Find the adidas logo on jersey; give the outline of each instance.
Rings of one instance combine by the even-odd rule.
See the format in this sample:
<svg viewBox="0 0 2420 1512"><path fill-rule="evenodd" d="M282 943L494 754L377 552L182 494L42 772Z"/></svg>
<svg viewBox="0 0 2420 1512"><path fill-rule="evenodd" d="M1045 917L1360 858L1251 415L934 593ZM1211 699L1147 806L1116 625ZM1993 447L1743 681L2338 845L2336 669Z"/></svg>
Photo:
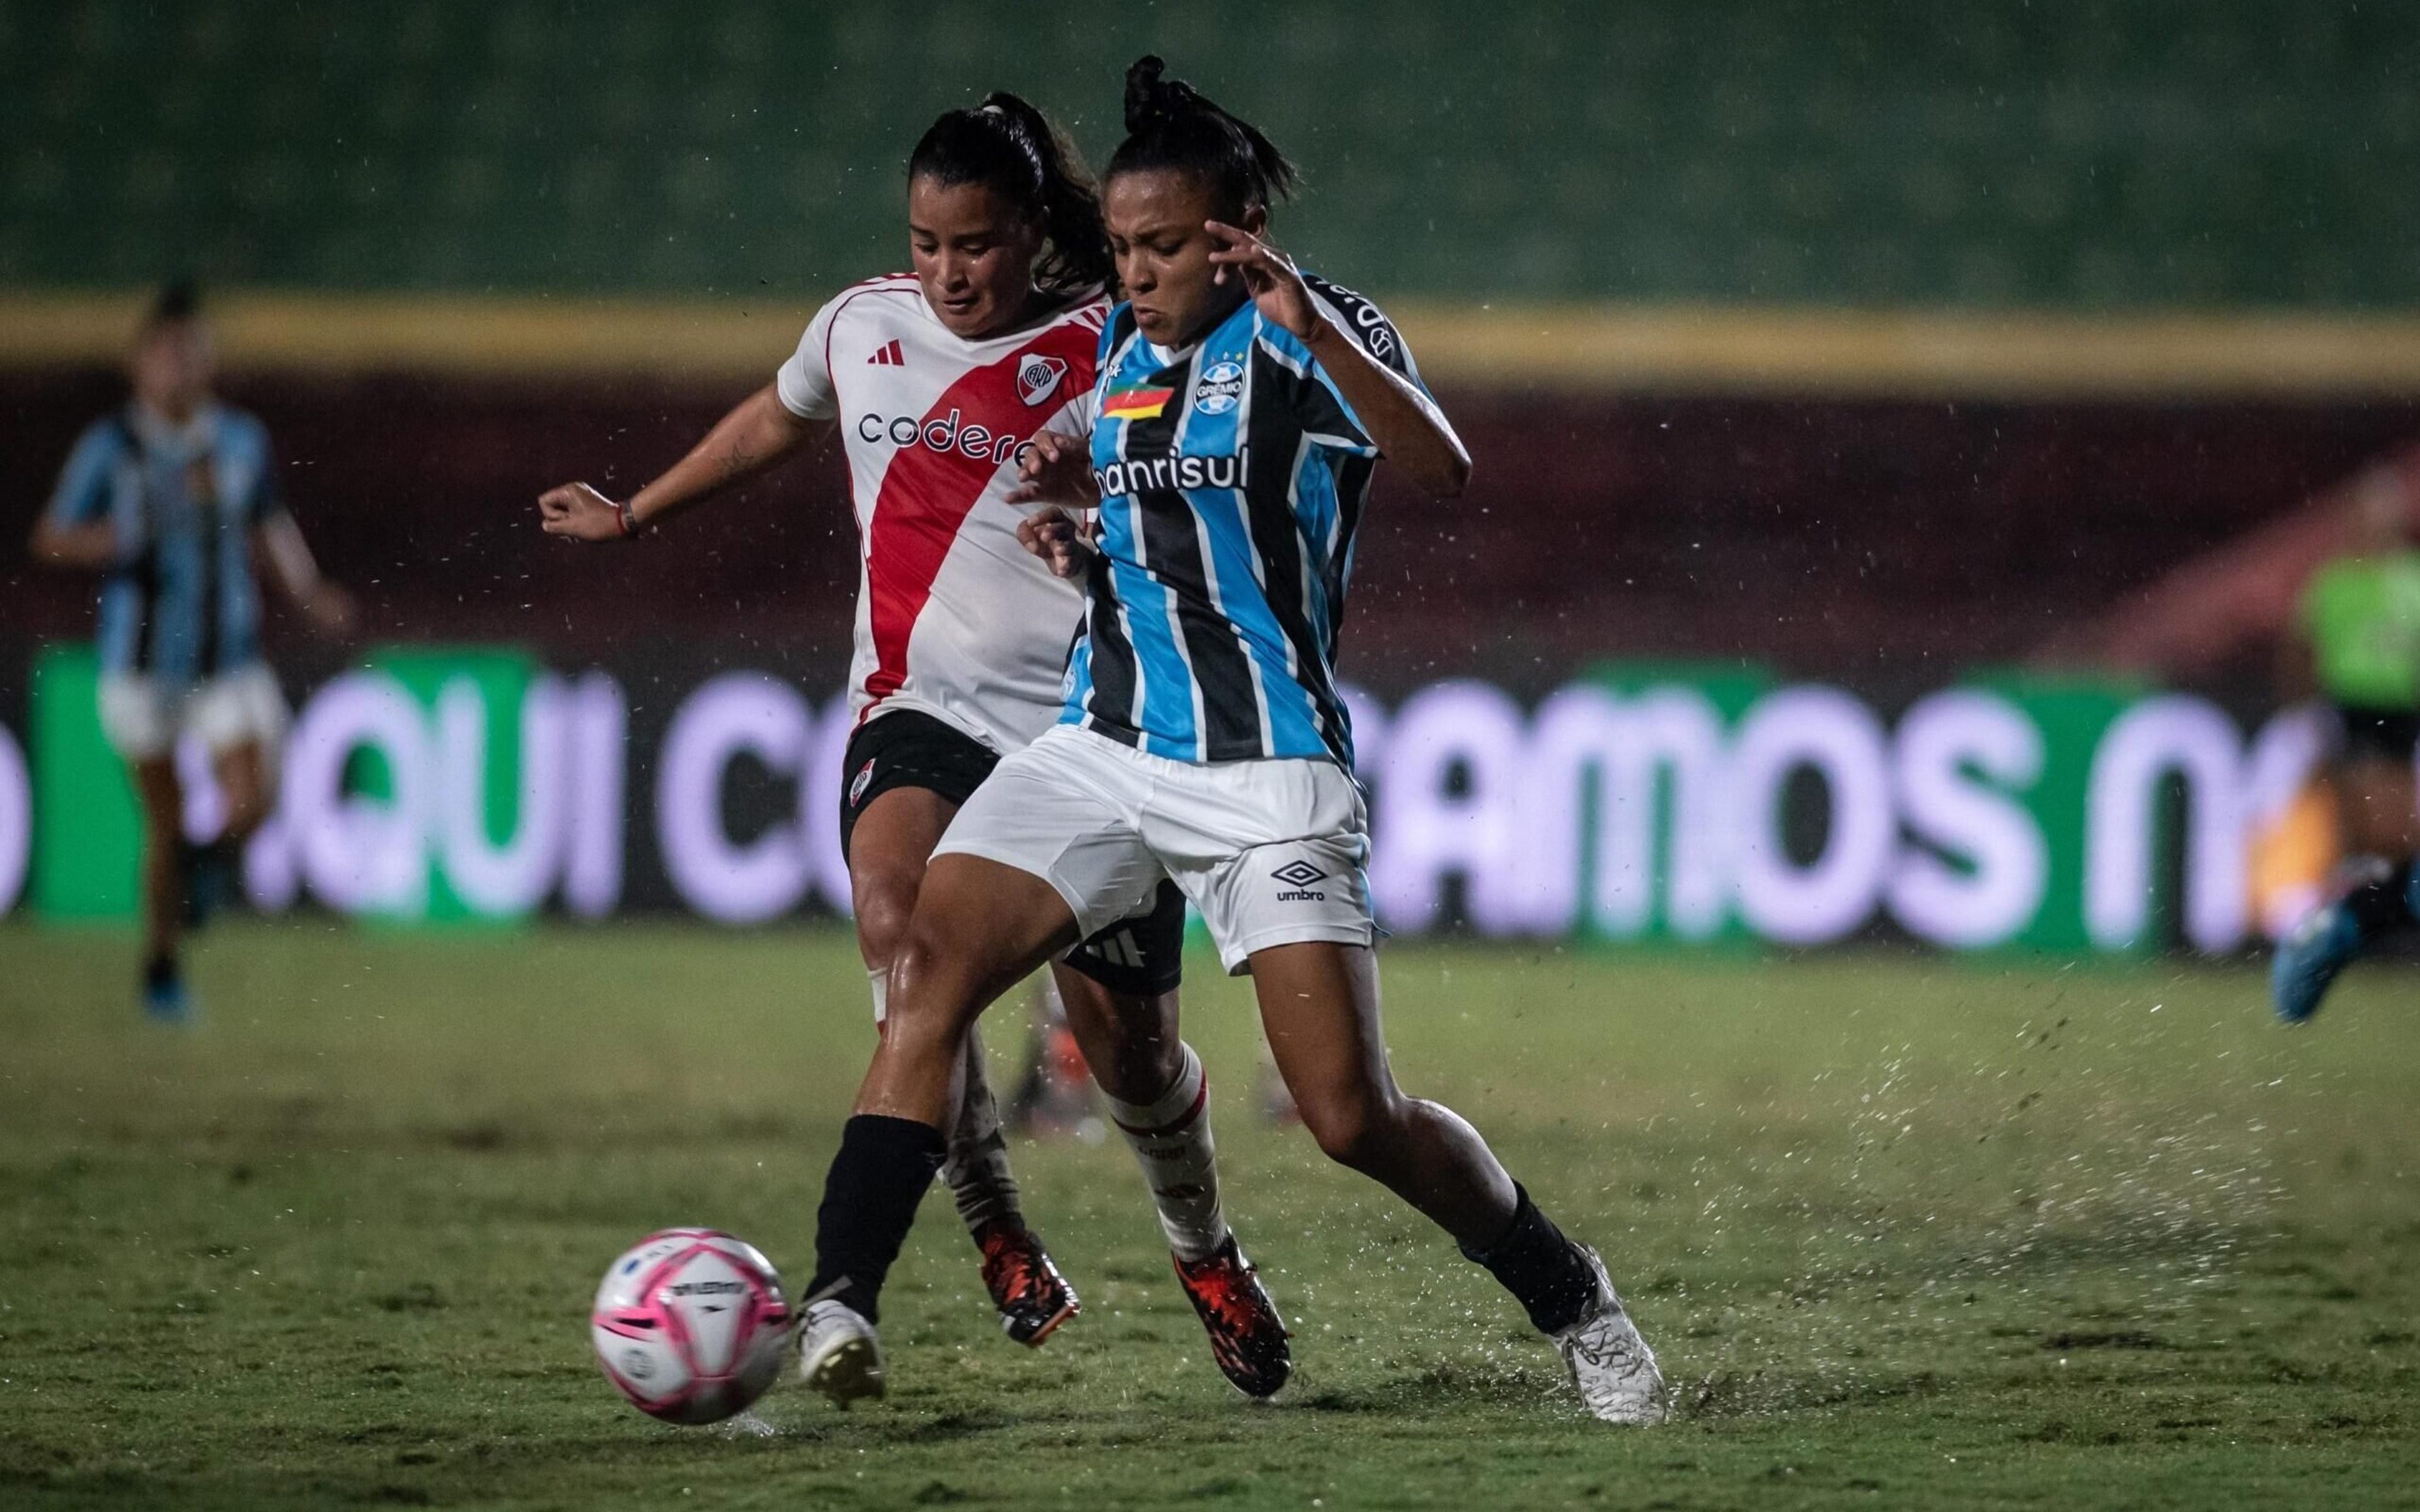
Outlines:
<svg viewBox="0 0 2420 1512"><path fill-rule="evenodd" d="M885 365L905 366L905 358L901 341L895 338L876 349L867 360L869 365Z"/></svg>

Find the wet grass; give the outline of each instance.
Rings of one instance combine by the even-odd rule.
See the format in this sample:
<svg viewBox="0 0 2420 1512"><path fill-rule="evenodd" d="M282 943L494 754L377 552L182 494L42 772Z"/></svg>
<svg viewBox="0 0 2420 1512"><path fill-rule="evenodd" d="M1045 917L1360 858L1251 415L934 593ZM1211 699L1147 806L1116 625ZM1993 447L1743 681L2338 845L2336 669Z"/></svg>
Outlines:
<svg viewBox="0 0 2420 1512"><path fill-rule="evenodd" d="M1122 1149L1070 1143L1017 1149L1031 1210L1086 1298L1086 1314L1039 1352L1000 1339L947 1208L931 1203L888 1299L892 1399L845 1415L786 1389L763 1403L759 1431L672 1430L621 1407L589 1362L582 1316L600 1266L647 1227L693 1221L741 1231L802 1280L821 1173L869 1042L861 978L841 935L623 929L409 939L312 923L233 928L202 949L203 1026L163 1034L133 1014L127 941L0 928L0 1491L5 1506L1640 1506L2391 1505L2420 1498L2419 977L2386 967L2358 972L2311 1030L2274 1029L2251 970L1836 956L1797 963L1396 947L1386 956L1398 1073L1472 1116L1565 1226L1603 1247L1679 1388L1681 1421L1657 1432L1606 1432L1576 1414L1554 1360L1506 1300L1404 1209L1254 1119L1255 1032L1242 991L1198 962L1188 1028L1210 1062L1233 1216L1296 1326L1298 1381L1274 1406L1245 1404L1211 1370Z"/></svg>

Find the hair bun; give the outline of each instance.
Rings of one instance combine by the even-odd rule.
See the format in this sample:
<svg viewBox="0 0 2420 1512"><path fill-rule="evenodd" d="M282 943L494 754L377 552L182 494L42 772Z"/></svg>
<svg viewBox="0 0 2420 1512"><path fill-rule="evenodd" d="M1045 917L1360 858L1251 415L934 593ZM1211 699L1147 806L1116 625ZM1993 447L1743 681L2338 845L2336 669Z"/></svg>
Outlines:
<svg viewBox="0 0 2420 1512"><path fill-rule="evenodd" d="M1147 54L1136 60L1126 71L1124 108L1125 126L1129 133L1140 132L1155 121L1173 116L1176 91L1186 87L1180 84L1172 86L1164 80L1166 62L1157 54Z"/></svg>

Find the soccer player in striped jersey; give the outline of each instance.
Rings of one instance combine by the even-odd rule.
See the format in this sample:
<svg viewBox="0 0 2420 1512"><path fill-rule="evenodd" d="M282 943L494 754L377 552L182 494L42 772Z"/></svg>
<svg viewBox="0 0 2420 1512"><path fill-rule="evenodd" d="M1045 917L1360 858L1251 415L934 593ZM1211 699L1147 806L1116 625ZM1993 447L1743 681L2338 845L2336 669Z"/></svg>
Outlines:
<svg viewBox="0 0 2420 1512"><path fill-rule="evenodd" d="M1019 461L1050 427L1075 431L1089 401L1110 264L1094 188L1048 120L1017 96L997 92L977 108L946 112L920 140L909 159L908 210L914 273L860 283L825 304L774 379L734 409L678 464L624 501L573 483L539 501L546 531L591 542L625 539L839 431L851 472L861 566L842 826L859 939L881 1025L891 965L936 841L999 761L1053 725L1068 651L1083 615L1080 593L1022 549L1006 496L1017 486ZM1222 1211L1201 1062L1177 1035L1176 996L1184 928L1184 900L1172 886L1148 896L1058 954L1053 978L1087 1060L1145 1174L1186 1288L1212 1335L1215 1357L1242 1388L1274 1390L1286 1366L1283 1323L1239 1261ZM1077 1309L1077 1297L1024 1220L978 1044L962 1044L945 1171L1010 1337L1036 1346Z"/></svg>
<svg viewBox="0 0 2420 1512"><path fill-rule="evenodd" d="M350 596L322 577L282 497L266 431L258 420L214 398L215 345L192 285L165 287L141 323L131 362L131 402L89 426L76 444L30 545L36 562L101 573L99 713L104 737L128 766L142 812L145 1009L158 1020L182 1023L194 1011L178 956L184 928L203 921L234 885L239 847L270 815L287 704L258 645L260 604L253 563L265 556L282 587L313 628L338 634L353 620ZM184 839L185 795L176 748L189 734L203 743L225 810L220 836L201 845Z"/></svg>
<svg viewBox="0 0 2420 1512"><path fill-rule="evenodd" d="M1663 1415L1661 1374L1593 1252L1563 1236L1461 1117L1396 1088L1381 1034L1363 805L1351 773L1351 730L1332 675L1355 533L1373 466L1384 456L1432 495L1459 493L1470 463L1392 327L1370 301L1304 274L1264 238L1269 204L1292 186L1293 168L1265 137L1143 58L1127 75L1126 137L1104 178L1105 217L1126 298L1104 331L1090 442L1039 440L1016 500L1096 511L1097 535L1047 510L1020 526L1030 548L1089 585L1087 625L1060 725L1000 766L939 844L892 971L892 1028L872 1065L829 1178L802 1350L834 1400L859 1396L879 1355L866 1319L942 1154L953 1072L978 1015L1004 983L1174 879L1200 908L1228 970L1252 975L1269 1043L1306 1125L1326 1155L1382 1182L1439 1225L1509 1289L1564 1355L1590 1411L1610 1423L1653 1423Z"/></svg>

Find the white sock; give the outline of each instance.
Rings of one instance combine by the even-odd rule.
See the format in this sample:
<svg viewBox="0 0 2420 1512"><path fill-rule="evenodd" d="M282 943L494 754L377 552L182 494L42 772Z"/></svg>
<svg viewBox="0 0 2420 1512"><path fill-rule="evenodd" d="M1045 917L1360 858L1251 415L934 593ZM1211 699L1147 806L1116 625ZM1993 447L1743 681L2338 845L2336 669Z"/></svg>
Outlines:
<svg viewBox="0 0 2420 1512"><path fill-rule="evenodd" d="M1202 1066L1189 1044L1182 1044L1183 1067L1171 1088L1152 1103L1137 1104L1108 1099L1111 1116L1129 1144L1145 1177L1171 1248L1179 1257L1190 1261L1202 1259L1224 1242L1230 1231L1221 1212L1215 1154Z"/></svg>
<svg viewBox="0 0 2420 1512"><path fill-rule="evenodd" d="M978 1033L969 1030L966 1082L958 1118L951 1133L941 1176L950 1188L961 1220L972 1234L994 1221L1004 1221L1018 1228L1024 1227L1018 1187L1009 1165L1003 1128L984 1068L985 1055Z"/></svg>

